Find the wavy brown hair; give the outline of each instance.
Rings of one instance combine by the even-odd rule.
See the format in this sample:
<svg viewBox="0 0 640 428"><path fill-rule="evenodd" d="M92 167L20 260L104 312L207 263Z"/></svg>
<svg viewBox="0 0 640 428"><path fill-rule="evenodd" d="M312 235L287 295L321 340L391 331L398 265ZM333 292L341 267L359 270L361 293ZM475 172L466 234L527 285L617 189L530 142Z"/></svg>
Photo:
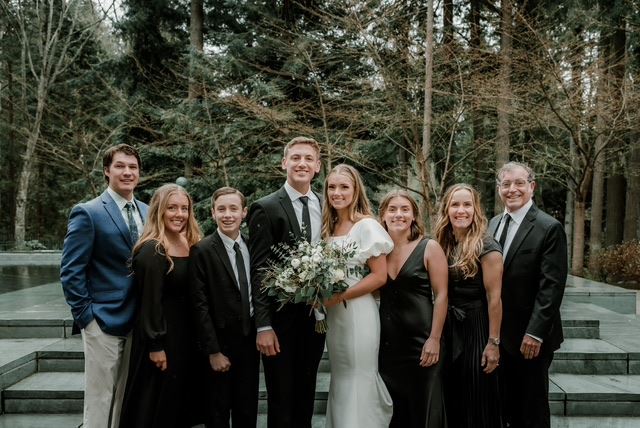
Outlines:
<svg viewBox="0 0 640 428"><path fill-rule="evenodd" d="M323 193L324 197L322 219L322 229L321 234L322 238L327 238L333 234L337 220L337 211L329 204L328 189L328 179L333 174L339 174L348 177L352 182L354 189L353 201L349 207L349 218L353 223L365 217L372 217L373 213L370 202L366 194L366 190L362 179L358 171L352 166L345 164L339 164L332 169L325 180Z"/></svg>
<svg viewBox="0 0 640 428"><path fill-rule="evenodd" d="M404 198L410 203L413 213L414 219L411 224L410 229L409 241L413 241L424 235L424 226L420 209L417 202L406 190L396 189L385 194L380 204L379 211L379 218L383 227L387 230L387 226L384 220L384 216L392 199L398 197Z"/></svg>
<svg viewBox="0 0 640 428"><path fill-rule="evenodd" d="M134 247L133 254L136 255L145 243L153 240L157 241L155 249L157 253L165 256L169 264L168 274L173 269L174 264L172 259L165 250L168 246L168 240L166 236L165 229L164 217L168 204L169 198L176 193L185 195L189 203L189 212L184 231L185 236L190 247L200 241L202 234L194 215L192 198L184 188L176 184L165 184L157 189L154 193L150 202L147 220L144 226L142 235Z"/></svg>
<svg viewBox="0 0 640 428"><path fill-rule="evenodd" d="M478 273L479 257L483 247L483 239L487 230L487 220L482 207L479 192L469 184L459 183L449 187L443 197L438 212L438 217L435 228L435 235L436 239L443 249L450 264L450 268L457 269L461 272L464 278L469 278L474 276ZM466 190L471 193L474 211L474 215L469 229L460 242L456 241L448 213L453 195L457 190Z"/></svg>

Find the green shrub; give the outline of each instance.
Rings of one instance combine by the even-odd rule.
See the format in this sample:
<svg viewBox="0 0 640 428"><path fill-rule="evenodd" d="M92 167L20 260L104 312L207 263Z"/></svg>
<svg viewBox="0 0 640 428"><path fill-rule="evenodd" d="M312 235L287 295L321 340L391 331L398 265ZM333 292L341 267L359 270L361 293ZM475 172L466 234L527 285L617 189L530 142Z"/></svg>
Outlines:
<svg viewBox="0 0 640 428"><path fill-rule="evenodd" d="M621 282L628 283L640 283L640 241L630 241L621 244L609 247L596 255L597 259L596 266L603 276L605 281L611 283L617 283Z"/></svg>

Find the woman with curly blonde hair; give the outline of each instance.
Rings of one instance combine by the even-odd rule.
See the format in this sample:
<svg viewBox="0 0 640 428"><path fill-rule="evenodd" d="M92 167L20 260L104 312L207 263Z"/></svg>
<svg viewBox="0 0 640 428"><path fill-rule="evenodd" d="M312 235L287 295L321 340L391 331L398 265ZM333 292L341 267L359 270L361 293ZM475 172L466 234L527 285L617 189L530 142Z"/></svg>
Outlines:
<svg viewBox="0 0 640 428"><path fill-rule="evenodd" d="M200 422L196 406L199 397L203 396L195 368L199 360L196 348L189 303L188 267L190 248L201 239L200 229L194 217L192 200L185 189L175 184L166 184L156 190L151 200L147 221L140 239L133 249L133 269L141 299L141 305L137 324L134 330L129 374L120 423L120 427L160 427L173 428L190 427Z"/></svg>
<svg viewBox="0 0 640 428"><path fill-rule="evenodd" d="M447 341L449 350L447 363L446 404L449 426L459 428L502 428L497 375L495 371L499 363L499 337L502 314L501 293L503 265L500 246L493 238L487 235L487 221L482 208L479 194L472 186L465 184L455 184L447 190L440 205L439 214L435 229L436 238L445 251L449 265L449 325Z"/></svg>

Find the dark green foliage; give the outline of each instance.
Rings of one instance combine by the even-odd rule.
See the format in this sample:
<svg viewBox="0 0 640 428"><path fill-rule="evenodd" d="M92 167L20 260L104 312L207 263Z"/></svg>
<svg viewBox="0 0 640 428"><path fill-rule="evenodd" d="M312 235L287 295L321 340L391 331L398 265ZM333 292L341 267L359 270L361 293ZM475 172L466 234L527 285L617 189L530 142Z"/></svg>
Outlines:
<svg viewBox="0 0 640 428"><path fill-rule="evenodd" d="M426 1L416 0L402 2L310 0L204 0L204 54L190 52L188 0L125 0L124 13L114 29L102 26L50 94L38 157L37 190L30 195L29 229L37 239L62 239L67 213L73 203L93 197L105 188L99 158L105 147L123 141L141 148L143 168L138 197L147 201L158 186L186 176L204 232L210 233L215 227L210 217L210 196L216 188L227 185L239 188L252 202L280 187L285 179L280 166L283 145L298 134L313 137L322 144L324 167L313 186L320 191L328 167L346 161L361 170L374 206L382 193L392 187L404 187L435 203L449 184L467 182L480 188L486 212L491 213L495 196L494 145L497 127L500 33L500 3L454 0L454 37L445 45L441 27L437 27L434 51L434 87L430 161L433 168L434 190L425 196L417 178L416 159L422 144L425 64L424 57ZM625 95L629 107L614 129L627 139L637 125L637 109L638 31L639 25L637 5L618 0L605 12L596 4L580 0L562 1L515 1L510 130L510 159L528 162L538 173L536 203L562 220L567 190L575 192L594 154L596 112L592 93L567 84L572 68L580 67L592 81L599 56L594 46L599 28L621 31L612 22L628 19L629 93ZM33 78L21 69L20 45L11 21L0 15L0 84L0 210L11 214L24 137L26 112L33 111ZM13 213L0 225L0 241L8 234ZM583 141L579 161L569 149L571 142ZM196 97L188 98L190 81L203 89Z"/></svg>

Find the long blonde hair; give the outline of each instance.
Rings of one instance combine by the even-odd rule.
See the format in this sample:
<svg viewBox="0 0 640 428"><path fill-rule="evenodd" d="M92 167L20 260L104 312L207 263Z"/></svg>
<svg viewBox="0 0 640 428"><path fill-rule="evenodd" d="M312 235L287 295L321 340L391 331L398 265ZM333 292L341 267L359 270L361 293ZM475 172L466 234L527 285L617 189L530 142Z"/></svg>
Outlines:
<svg viewBox="0 0 640 428"><path fill-rule="evenodd" d="M133 254L137 254L145 243L153 240L157 241L155 249L157 253L165 256L169 264L168 274L173 269L174 265L173 261L166 250L169 246L169 242L166 236L164 218L169 199L173 195L177 193L183 194L187 197L189 204L189 213L184 232L189 248L201 240L202 234L194 215L192 198L184 188L176 184L165 184L157 189L153 195L149 207L147 220L144 226L142 235L134 247Z"/></svg>
<svg viewBox="0 0 640 428"><path fill-rule="evenodd" d="M331 205L328 200L328 179L333 174L339 174L348 177L352 182L354 189L353 201L348 209L349 217L349 221L356 222L365 217L372 217L373 213L370 202L366 194L366 190L359 172L352 166L345 164L339 164L332 169L325 180L323 193L324 194L321 237L326 238L333 234L338 218L336 210Z"/></svg>
<svg viewBox="0 0 640 428"><path fill-rule="evenodd" d="M450 264L450 268L457 269L461 272L464 278L470 278L474 276L478 273L479 257L483 247L483 239L486 233L487 227L487 219L483 211L478 191L470 185L463 183L458 183L449 187L445 193L439 208L438 217L435 228L435 235L436 239L443 249ZM456 242L453 230L448 213L453 195L457 190L466 190L471 193L474 211L474 215L469 229L460 242Z"/></svg>

